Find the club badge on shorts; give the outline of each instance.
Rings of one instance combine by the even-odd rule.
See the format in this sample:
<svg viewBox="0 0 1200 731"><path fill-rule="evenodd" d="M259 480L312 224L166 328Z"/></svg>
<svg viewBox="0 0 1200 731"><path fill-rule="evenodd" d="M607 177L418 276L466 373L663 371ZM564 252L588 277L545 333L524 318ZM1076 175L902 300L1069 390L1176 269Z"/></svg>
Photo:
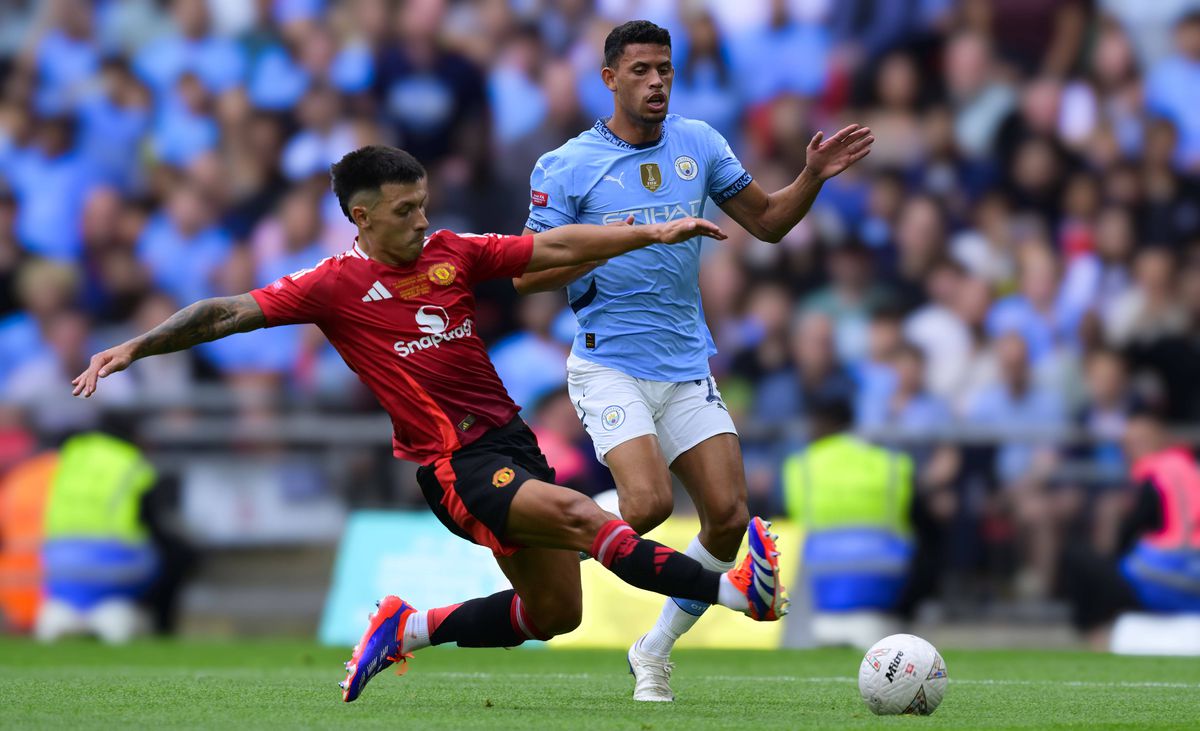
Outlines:
<svg viewBox="0 0 1200 731"><path fill-rule="evenodd" d="M619 427L623 424L625 417L625 411L619 406L613 405L604 409L602 413L602 421L604 429L610 431Z"/></svg>
<svg viewBox="0 0 1200 731"><path fill-rule="evenodd" d="M497 488L501 488L511 483L515 476L514 470L508 467L504 467L496 471L493 476L492 481L493 486Z"/></svg>

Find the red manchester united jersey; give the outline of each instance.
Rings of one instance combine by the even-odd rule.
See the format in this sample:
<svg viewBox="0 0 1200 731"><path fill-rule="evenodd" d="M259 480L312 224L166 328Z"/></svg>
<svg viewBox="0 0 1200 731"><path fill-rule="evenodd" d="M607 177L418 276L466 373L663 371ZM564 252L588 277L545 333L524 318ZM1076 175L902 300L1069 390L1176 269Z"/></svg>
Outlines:
<svg viewBox="0 0 1200 731"><path fill-rule="evenodd" d="M368 258L356 244L350 251L322 260L313 268L293 273L251 293L264 312L268 326L314 322L391 416L394 429L393 444L396 457L425 464L477 439L492 428L508 423L519 411L502 384L475 329L474 284L487 279L521 276L531 258L532 236L460 235L441 229L427 238L418 260L405 266L391 266Z"/></svg>

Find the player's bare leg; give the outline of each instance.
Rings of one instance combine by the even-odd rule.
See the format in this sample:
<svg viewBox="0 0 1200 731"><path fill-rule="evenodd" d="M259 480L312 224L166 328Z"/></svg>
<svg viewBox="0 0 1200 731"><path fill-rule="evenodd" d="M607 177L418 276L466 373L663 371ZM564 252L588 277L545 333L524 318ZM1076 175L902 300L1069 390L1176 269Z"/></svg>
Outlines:
<svg viewBox="0 0 1200 731"><path fill-rule="evenodd" d="M684 551L711 571L729 571L732 567L749 518L746 508L746 489L740 446L735 434L726 433L712 436L679 455L671 465L671 470L680 478L696 506L701 526L699 534ZM692 627L708 607L703 603L673 598L667 600L654 626L631 646L628 654L630 667L635 677L634 699L646 701L670 701L675 699L668 682L672 668L669 658L675 642Z"/></svg>
<svg viewBox="0 0 1200 731"><path fill-rule="evenodd" d="M604 458L612 473L617 486L620 518L626 521L639 533L646 533L666 520L673 513L674 501L671 477L657 435L644 435L623 442L605 453ZM741 531L745 529L744 522Z"/></svg>
<svg viewBox="0 0 1200 731"><path fill-rule="evenodd" d="M512 585L520 601L520 612L515 615L525 632L532 638L542 639L569 633L578 627L582 617L582 591L578 555L576 551L538 548L527 548L509 556L495 558Z"/></svg>

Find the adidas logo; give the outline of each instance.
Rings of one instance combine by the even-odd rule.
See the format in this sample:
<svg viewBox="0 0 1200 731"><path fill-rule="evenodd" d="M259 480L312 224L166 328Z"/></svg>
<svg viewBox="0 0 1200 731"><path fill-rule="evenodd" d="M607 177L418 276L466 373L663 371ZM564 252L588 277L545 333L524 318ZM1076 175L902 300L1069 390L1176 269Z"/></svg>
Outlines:
<svg viewBox="0 0 1200 731"><path fill-rule="evenodd" d="M366 295L362 296L362 301L367 302L394 298L393 296L381 282L376 280Z"/></svg>

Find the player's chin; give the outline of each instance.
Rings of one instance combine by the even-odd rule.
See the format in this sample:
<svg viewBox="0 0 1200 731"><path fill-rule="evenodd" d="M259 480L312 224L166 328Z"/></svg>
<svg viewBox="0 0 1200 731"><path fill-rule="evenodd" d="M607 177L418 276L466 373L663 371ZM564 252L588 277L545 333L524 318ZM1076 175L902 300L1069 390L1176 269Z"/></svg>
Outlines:
<svg viewBox="0 0 1200 731"><path fill-rule="evenodd" d="M643 108L641 114L641 121L646 124L656 124L662 122L667 115L667 107L664 103L660 108L648 105Z"/></svg>

